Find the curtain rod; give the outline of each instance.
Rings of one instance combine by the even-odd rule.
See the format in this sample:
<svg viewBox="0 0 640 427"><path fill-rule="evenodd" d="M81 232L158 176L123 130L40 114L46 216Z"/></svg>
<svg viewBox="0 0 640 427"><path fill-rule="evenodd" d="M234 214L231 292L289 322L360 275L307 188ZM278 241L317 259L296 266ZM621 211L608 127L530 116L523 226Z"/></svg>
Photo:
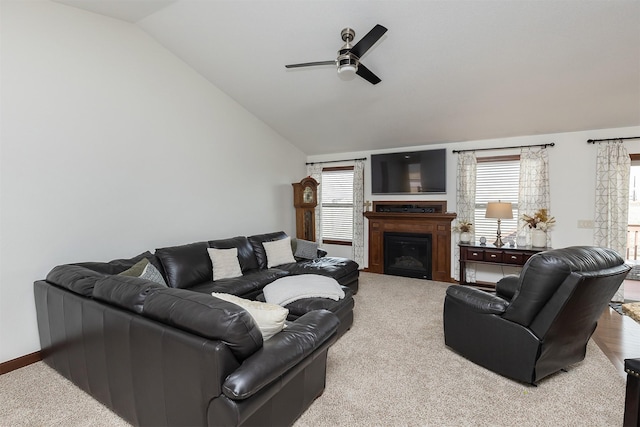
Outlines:
<svg viewBox="0 0 640 427"><path fill-rule="evenodd" d="M335 160L331 161L319 162L307 162L306 165L322 164L327 163L345 162L350 161L354 161L361 160L365 161L368 159L366 158L355 158L355 159Z"/></svg>
<svg viewBox="0 0 640 427"><path fill-rule="evenodd" d="M505 149L511 149L531 147L540 147L544 148L548 147L552 147L556 144L553 142L550 143L530 145L512 146L508 147L486 148L475 149L457 150L453 150L453 153L458 153L474 151L500 150Z"/></svg>
<svg viewBox="0 0 640 427"><path fill-rule="evenodd" d="M591 143L595 144L597 142L609 141L622 140L627 140L640 139L640 136L636 136L634 137L627 137L617 138L597 139L590 139L586 142L589 144Z"/></svg>

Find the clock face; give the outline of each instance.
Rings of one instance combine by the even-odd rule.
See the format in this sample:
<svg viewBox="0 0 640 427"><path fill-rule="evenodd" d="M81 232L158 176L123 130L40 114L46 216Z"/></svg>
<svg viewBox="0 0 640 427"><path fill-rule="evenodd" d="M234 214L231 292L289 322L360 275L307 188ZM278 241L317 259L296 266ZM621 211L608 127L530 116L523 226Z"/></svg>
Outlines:
<svg viewBox="0 0 640 427"><path fill-rule="evenodd" d="M303 203L308 204L310 204L314 202L313 197L313 191L311 187L308 186L304 188L303 193Z"/></svg>

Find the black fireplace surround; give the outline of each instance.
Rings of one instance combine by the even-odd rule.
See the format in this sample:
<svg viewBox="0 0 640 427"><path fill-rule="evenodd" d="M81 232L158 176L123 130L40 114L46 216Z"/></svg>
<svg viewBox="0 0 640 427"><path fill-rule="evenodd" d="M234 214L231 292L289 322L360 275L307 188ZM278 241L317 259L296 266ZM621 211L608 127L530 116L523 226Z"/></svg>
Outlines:
<svg viewBox="0 0 640 427"><path fill-rule="evenodd" d="M384 273L387 274L408 277L432 280L432 234L426 234L410 233L384 232Z"/></svg>

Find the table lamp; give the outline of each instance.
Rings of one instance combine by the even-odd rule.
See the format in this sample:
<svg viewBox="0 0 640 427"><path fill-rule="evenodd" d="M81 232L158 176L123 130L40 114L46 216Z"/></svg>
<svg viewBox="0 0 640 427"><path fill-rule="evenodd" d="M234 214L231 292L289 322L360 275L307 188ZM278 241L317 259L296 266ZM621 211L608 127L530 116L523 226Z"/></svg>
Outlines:
<svg viewBox="0 0 640 427"><path fill-rule="evenodd" d="M500 230L501 219L512 219L513 217L512 207L511 203L503 202L497 201L499 202L488 202L486 211L485 218L493 218L497 219L497 237L494 246L499 247L504 245L501 238L501 228Z"/></svg>

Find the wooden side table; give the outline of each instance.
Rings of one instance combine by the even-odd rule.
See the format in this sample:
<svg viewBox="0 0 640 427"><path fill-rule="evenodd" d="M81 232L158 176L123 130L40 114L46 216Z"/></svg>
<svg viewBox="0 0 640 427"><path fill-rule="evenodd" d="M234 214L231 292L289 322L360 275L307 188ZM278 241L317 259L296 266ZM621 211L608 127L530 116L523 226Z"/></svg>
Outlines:
<svg viewBox="0 0 640 427"><path fill-rule="evenodd" d="M460 276L459 284L468 285L477 285L479 284L484 286L495 287L495 283L467 283L466 278L466 267L468 263L487 264L509 266L523 266L532 255L552 248L514 247L505 246L499 247L492 245L469 244L459 243L460 255Z"/></svg>

